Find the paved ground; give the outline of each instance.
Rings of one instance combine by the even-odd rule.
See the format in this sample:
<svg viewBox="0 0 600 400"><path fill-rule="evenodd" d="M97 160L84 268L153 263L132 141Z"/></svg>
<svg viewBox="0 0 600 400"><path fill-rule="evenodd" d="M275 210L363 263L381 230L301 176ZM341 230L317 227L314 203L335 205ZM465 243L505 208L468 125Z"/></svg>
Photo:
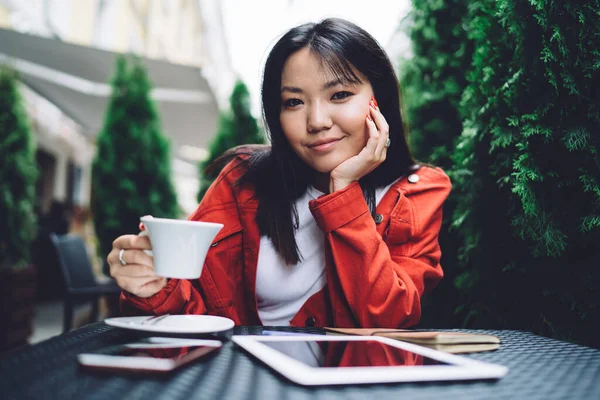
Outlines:
<svg viewBox="0 0 600 400"><path fill-rule="evenodd" d="M50 300L52 301L39 302L36 308L36 314L34 322L34 329L33 334L28 341L32 344L34 344L62 333L63 315L63 305L62 300ZM81 326L87 323L91 309L91 306L82 305L76 309L74 321L74 326Z"/></svg>
<svg viewBox="0 0 600 400"><path fill-rule="evenodd" d="M29 340L31 344L39 342L62 333L62 300L54 300L38 304L36 308L36 314L34 322L34 331Z"/></svg>

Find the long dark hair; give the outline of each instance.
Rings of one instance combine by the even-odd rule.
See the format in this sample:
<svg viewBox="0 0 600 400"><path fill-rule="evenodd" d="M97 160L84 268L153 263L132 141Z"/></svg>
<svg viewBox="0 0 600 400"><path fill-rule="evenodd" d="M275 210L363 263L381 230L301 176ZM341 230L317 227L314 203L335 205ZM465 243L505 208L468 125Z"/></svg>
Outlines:
<svg viewBox="0 0 600 400"><path fill-rule="evenodd" d="M386 160L359 182L371 212L375 211L375 188L388 185L405 173L415 163L409 149L401 113L400 93L398 83L392 66L385 52L373 37L357 25L342 19L330 18L317 23L308 23L295 27L282 36L270 52L265 64L262 86L263 117L271 140L271 146L258 147L254 146L237 148L225 155L224 160L230 159L239 154L244 153L250 155L246 160L248 170L239 183L253 185L259 202L257 221L261 234L266 235L271 239L275 248L289 265L297 264L301 259L295 239L295 231L298 227L298 216L295 204L296 200L305 193L308 186L313 183L315 172L294 153L283 132L280 122L281 100L281 78L285 62L292 54L306 47L324 63L341 82L361 83L355 71L359 72L369 80L380 108L389 125L391 145L387 152Z"/></svg>

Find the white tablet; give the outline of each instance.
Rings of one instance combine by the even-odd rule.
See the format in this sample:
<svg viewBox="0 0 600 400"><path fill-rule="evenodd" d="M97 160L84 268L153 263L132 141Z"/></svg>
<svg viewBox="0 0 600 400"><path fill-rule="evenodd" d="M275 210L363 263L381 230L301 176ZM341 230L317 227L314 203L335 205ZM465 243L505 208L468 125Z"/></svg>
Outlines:
<svg viewBox="0 0 600 400"><path fill-rule="evenodd" d="M429 381L495 379L503 377L509 371L506 367L482 362L404 342L382 337L351 336L299 335L285 335L283 336L233 336L232 340L238 345L290 380L302 385L323 385Z"/></svg>

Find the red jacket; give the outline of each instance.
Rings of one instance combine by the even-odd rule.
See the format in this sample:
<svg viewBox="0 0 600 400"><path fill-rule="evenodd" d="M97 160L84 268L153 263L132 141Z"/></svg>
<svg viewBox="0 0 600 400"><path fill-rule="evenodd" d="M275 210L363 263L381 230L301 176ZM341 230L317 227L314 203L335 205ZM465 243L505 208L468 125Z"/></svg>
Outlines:
<svg viewBox="0 0 600 400"><path fill-rule="evenodd" d="M291 321L291 326L380 327L392 328L412 326L419 321L421 313L420 296L434 288L442 277L438 236L442 220L442 206L451 189L450 180L440 168L421 167L410 180L405 176L392 186L377 205L375 221L371 215L358 182L309 202L309 207L318 225L325 234L326 268L327 283L323 289L309 298ZM262 325L257 312L256 281L260 234L255 220L258 203L251 188L232 184L245 172L244 167L234 169L235 159L219 175L190 219L224 224L209 250L201 276L198 280L183 280L171 279L161 291L148 298L140 298L125 292L121 295L121 306L124 314L208 314L229 317L238 325Z"/></svg>

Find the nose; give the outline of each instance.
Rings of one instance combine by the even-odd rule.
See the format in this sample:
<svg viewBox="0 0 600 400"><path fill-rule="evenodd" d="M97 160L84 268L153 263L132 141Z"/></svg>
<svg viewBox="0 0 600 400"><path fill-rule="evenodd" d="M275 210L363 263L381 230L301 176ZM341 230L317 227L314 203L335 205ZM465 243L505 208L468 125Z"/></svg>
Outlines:
<svg viewBox="0 0 600 400"><path fill-rule="evenodd" d="M313 133L317 133L324 130L330 129L332 124L331 119L327 110L323 105L317 102L312 104L309 108L307 118L307 128L308 132Z"/></svg>

